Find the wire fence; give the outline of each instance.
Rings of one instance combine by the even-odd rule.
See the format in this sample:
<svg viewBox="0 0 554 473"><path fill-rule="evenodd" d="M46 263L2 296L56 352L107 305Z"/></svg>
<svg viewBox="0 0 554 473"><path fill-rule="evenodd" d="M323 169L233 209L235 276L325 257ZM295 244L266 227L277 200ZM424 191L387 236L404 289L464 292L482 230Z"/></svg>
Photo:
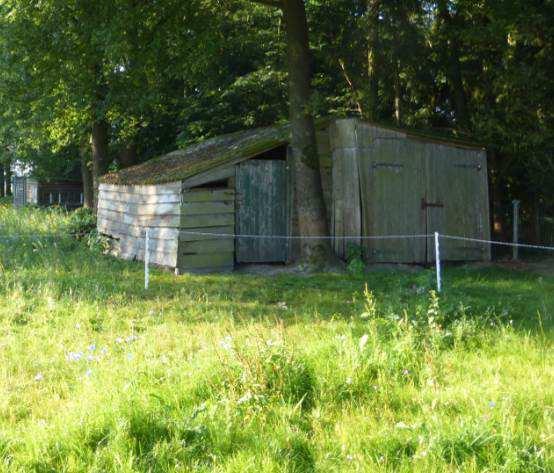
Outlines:
<svg viewBox="0 0 554 473"><path fill-rule="evenodd" d="M204 232L181 230L182 235L199 236L220 239L291 240L354 241L358 242L363 241L405 240L424 239L429 240L434 247L434 261L428 261L435 265L437 291L441 292L443 288L443 276L442 267L445 259L448 260L443 247L448 241L455 241L466 242L478 245L486 245L489 249L495 246L515 249L536 250L554 255L554 246L499 241L436 233L429 234L384 235L376 236L303 236L263 235ZM86 232L55 232L53 233L17 233L0 236L0 242L8 243L27 242L38 242L45 243L58 241L63 238L83 238L90 234ZM145 290L149 288L150 280L151 250L153 246L151 242L151 228L144 227L144 248L142 254L144 265L144 282Z"/></svg>

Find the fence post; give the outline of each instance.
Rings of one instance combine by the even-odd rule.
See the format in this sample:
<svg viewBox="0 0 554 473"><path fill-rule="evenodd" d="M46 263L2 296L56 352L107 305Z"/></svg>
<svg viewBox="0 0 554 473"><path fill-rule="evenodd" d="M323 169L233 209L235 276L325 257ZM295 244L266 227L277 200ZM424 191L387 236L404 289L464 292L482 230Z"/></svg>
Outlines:
<svg viewBox="0 0 554 473"><path fill-rule="evenodd" d="M435 248L436 270L437 290L438 294L442 292L441 267L440 258L440 252L439 239L440 237L438 232L434 232L435 242Z"/></svg>
<svg viewBox="0 0 554 473"><path fill-rule="evenodd" d="M513 200L513 243L516 245L519 243L519 220L520 200ZM517 246L513 246L513 260L517 261L519 258L519 247Z"/></svg>
<svg viewBox="0 0 554 473"><path fill-rule="evenodd" d="M145 247L144 245L145 250L144 257L145 272L144 281L145 289L146 291L149 287L149 233L149 229L148 226L145 230Z"/></svg>

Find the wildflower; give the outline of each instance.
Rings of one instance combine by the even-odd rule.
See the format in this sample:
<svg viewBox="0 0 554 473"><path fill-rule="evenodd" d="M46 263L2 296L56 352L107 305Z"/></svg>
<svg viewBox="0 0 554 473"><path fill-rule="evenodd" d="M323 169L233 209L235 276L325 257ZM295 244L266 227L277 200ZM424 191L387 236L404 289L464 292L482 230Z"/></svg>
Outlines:
<svg viewBox="0 0 554 473"><path fill-rule="evenodd" d="M89 344L88 349L90 351L95 351L96 349L96 345L94 343L90 345Z"/></svg>
<svg viewBox="0 0 554 473"><path fill-rule="evenodd" d="M103 347L100 351L100 352L102 355L106 355L108 353L108 349L105 347Z"/></svg>
<svg viewBox="0 0 554 473"><path fill-rule="evenodd" d="M115 339L115 343L118 344L119 344L123 343L123 339L122 337L118 337Z"/></svg>
<svg viewBox="0 0 554 473"><path fill-rule="evenodd" d="M410 371L408 369L404 369L402 372L403 377L404 376L408 376L410 375Z"/></svg>
<svg viewBox="0 0 554 473"><path fill-rule="evenodd" d="M128 343L131 343L139 339L138 338L136 335L131 335L127 337L126 337L125 341Z"/></svg>
<svg viewBox="0 0 554 473"><path fill-rule="evenodd" d="M67 360L71 362L75 362L81 360L82 356L83 358L83 353L81 352L69 352L67 356Z"/></svg>
<svg viewBox="0 0 554 473"><path fill-rule="evenodd" d="M282 301L277 303L277 307L282 310L287 310L288 308L286 302Z"/></svg>
<svg viewBox="0 0 554 473"><path fill-rule="evenodd" d="M87 356L87 361L91 362L95 361L95 359L94 355L91 354Z"/></svg>
<svg viewBox="0 0 554 473"><path fill-rule="evenodd" d="M351 377L347 377L349 378L346 378L346 384L350 385L354 382L353 381Z"/></svg>
<svg viewBox="0 0 554 473"><path fill-rule="evenodd" d="M38 372L34 378L35 381L38 382L42 381L44 378L43 374L39 372L39 374Z"/></svg>
<svg viewBox="0 0 554 473"><path fill-rule="evenodd" d="M133 359L133 354L131 353L127 353L127 355L126 356L129 361Z"/></svg>
<svg viewBox="0 0 554 473"><path fill-rule="evenodd" d="M494 401L490 401L489 404L489 408L494 409L492 408L496 407L496 403Z"/></svg>
<svg viewBox="0 0 554 473"><path fill-rule="evenodd" d="M353 455L349 454L346 456L346 460L350 462L352 462L354 459Z"/></svg>
<svg viewBox="0 0 554 473"><path fill-rule="evenodd" d="M232 338L231 336L225 336L219 343L220 347L224 349L225 350L229 351L233 349Z"/></svg>
<svg viewBox="0 0 554 473"><path fill-rule="evenodd" d="M77 330L81 329L81 325L80 323L76 323L75 325L75 329Z"/></svg>
<svg viewBox="0 0 554 473"><path fill-rule="evenodd" d="M239 399L238 398L237 404L241 404L249 402L253 397L253 396L251 392L248 392L244 395Z"/></svg>
<svg viewBox="0 0 554 473"><path fill-rule="evenodd" d="M395 424L395 428L404 430L412 428L410 426L405 423L401 421Z"/></svg>
<svg viewBox="0 0 554 473"><path fill-rule="evenodd" d="M363 351L369 339L369 336L366 334L364 334L361 338L359 342L359 347L360 351Z"/></svg>
<svg viewBox="0 0 554 473"><path fill-rule="evenodd" d="M92 375L92 371L91 369L87 369L85 373L86 378L87 377L91 377Z"/></svg>

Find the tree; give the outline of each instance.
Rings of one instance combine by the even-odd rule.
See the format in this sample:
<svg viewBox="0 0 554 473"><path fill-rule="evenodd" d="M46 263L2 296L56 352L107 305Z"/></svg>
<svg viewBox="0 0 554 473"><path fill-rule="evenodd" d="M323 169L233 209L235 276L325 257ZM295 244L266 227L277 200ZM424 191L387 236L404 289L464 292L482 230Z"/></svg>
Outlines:
<svg viewBox="0 0 554 473"><path fill-rule="evenodd" d="M328 235L328 228L322 190L313 114L311 108L312 86L312 58L309 47L308 28L305 5L303 0L260 0L259 3L280 8L283 12L287 41L287 56L289 79L289 111L291 130L291 139L292 161L294 181L295 223L300 237L307 237L300 240L300 260L318 264L330 259L331 249L328 239L316 239Z"/></svg>

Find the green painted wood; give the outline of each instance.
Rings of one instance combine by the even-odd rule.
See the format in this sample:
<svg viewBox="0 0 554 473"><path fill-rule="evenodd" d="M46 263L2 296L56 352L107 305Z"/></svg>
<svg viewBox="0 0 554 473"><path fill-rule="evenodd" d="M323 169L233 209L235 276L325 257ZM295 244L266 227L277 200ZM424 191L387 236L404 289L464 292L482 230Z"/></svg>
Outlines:
<svg viewBox="0 0 554 473"><path fill-rule="evenodd" d="M215 202L184 202L181 207L181 211L184 216L204 215L211 214L220 214L229 213L234 214L235 206L234 201L230 201L222 202L219 201Z"/></svg>
<svg viewBox="0 0 554 473"><path fill-rule="evenodd" d="M433 206L427 207L426 213L428 233L437 232L444 234L479 239L490 239L486 154L481 151L428 143L426 147L427 189L427 201L431 203L441 203L440 207ZM441 259L448 261L474 261L490 259L490 246L478 243L456 240L441 239ZM434 242L429 240L427 249L429 261L435 261Z"/></svg>
<svg viewBox="0 0 554 473"><path fill-rule="evenodd" d="M215 270L224 267L232 267L234 263L234 251L223 253L205 253L192 255L184 253L179 253L178 258L178 266L180 270L184 272L192 270Z"/></svg>
<svg viewBox="0 0 554 473"><path fill-rule="evenodd" d="M208 202L233 201L234 203L235 197L235 193L234 189L210 189L208 190L193 190L183 193L183 198L182 196L183 203L192 202Z"/></svg>
<svg viewBox="0 0 554 473"><path fill-rule="evenodd" d="M393 139L375 139L372 146L362 144L359 149L359 160L363 222L363 234L367 236L412 235L426 233L426 221L421 209L421 198L425 193L425 170L424 147L416 143L411 143L403 139L391 138ZM390 262L403 263L426 262L426 245L423 239L410 238L411 239L363 240L364 257L370 262Z"/></svg>
<svg viewBox="0 0 554 473"><path fill-rule="evenodd" d="M267 236L275 235L282 236L288 236L287 193L288 191L286 162L275 160L250 160L237 166L236 182L237 188L237 213L236 228L238 234L246 235ZM244 263L275 262L286 262L288 254L288 240L283 238L279 239L268 239L237 238L236 247L237 262Z"/></svg>
<svg viewBox="0 0 554 473"><path fill-rule="evenodd" d="M235 221L235 213L223 213L221 214L193 215L183 215L181 220L180 229L201 228L205 228L221 226L233 225Z"/></svg>
<svg viewBox="0 0 554 473"><path fill-rule="evenodd" d="M211 240L219 237L215 237L209 234L228 235L234 235L234 221L232 225L217 227L193 228L185 229L181 229L179 233L179 240L183 242L197 241L206 240ZM206 235L202 235L199 233L206 233ZM194 234L197 232L198 234Z"/></svg>
<svg viewBox="0 0 554 473"><path fill-rule="evenodd" d="M179 248L180 254L186 254L217 253L228 253L234 251L234 238L222 238L218 239L193 241L180 241Z"/></svg>

